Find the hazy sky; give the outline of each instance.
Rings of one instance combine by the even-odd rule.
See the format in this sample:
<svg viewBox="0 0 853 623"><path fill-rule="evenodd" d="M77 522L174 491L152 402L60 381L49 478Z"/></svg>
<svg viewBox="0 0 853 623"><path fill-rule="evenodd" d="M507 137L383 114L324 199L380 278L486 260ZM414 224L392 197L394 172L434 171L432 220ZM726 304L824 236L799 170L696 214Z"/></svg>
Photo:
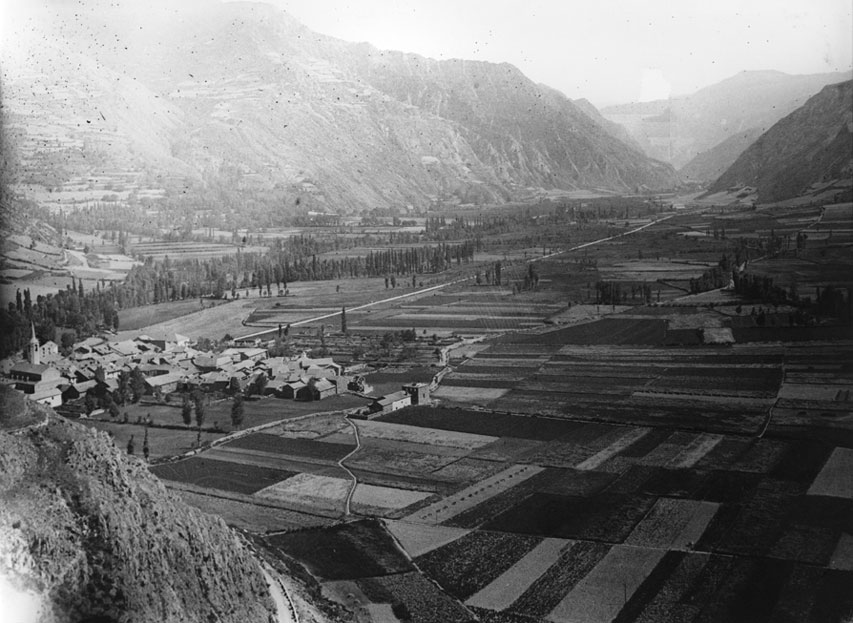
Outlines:
<svg viewBox="0 0 853 623"><path fill-rule="evenodd" d="M380 48L413 52L439 59L460 58L512 63L535 81L557 88L573 99L585 97L598 106L689 93L745 70L773 69L790 73L813 73L849 70L853 64L853 0L326 0L262 0L286 10L311 29L350 41L367 41ZM22 20L15 14L38 5L59 5L73 10L124 7L203 5L224 0L0 0L0 38Z"/></svg>
<svg viewBox="0 0 853 623"><path fill-rule="evenodd" d="M339 0L267 0L283 8L313 30L351 41L367 41L379 47L417 53L434 58L461 58L513 63L532 79L559 89L572 98L586 97L598 106L689 93L746 69L774 69L790 73L815 73L847 70L853 63L853 2L847 0Z"/></svg>

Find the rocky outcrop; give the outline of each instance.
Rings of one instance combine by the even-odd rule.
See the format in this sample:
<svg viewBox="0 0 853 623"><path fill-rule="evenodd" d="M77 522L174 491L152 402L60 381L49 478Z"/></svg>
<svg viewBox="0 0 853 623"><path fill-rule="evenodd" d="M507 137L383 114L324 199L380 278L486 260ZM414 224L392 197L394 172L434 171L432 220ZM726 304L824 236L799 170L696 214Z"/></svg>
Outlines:
<svg viewBox="0 0 853 623"><path fill-rule="evenodd" d="M709 188L710 193L741 186L756 187L760 202L779 201L801 195L814 184L853 177L853 80L825 87L801 107L777 123L754 142Z"/></svg>
<svg viewBox="0 0 853 623"><path fill-rule="evenodd" d="M61 419L39 406L45 425L9 432L6 418L0 434L0 594L33 616L22 620L63 623L84 621L117 622L274 622L276 610L260 565L237 535L220 519L190 508L169 494L141 461L118 450L106 434Z"/></svg>

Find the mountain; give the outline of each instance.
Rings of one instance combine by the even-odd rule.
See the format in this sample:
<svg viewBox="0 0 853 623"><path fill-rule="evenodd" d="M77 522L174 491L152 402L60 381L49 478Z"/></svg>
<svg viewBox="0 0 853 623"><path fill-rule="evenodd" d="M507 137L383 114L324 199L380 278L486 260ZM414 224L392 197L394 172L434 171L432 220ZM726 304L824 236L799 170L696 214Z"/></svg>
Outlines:
<svg viewBox="0 0 853 623"><path fill-rule="evenodd" d="M715 180L762 134L762 130L758 128L751 128L743 132L730 136L714 147L698 154L678 171L684 181L706 183Z"/></svg>
<svg viewBox="0 0 853 623"><path fill-rule="evenodd" d="M740 155L737 159L709 188L709 192L721 191L730 187L743 185L757 188L759 202L779 201L800 195L813 184L853 177L853 79L842 83L826 86L802 106L775 124Z"/></svg>
<svg viewBox="0 0 853 623"><path fill-rule="evenodd" d="M623 125L651 157L658 158L681 168L699 154L712 148L731 137L753 129L764 131L780 119L805 103L807 99L827 85L850 79L851 72L842 72L806 75L791 75L776 71L744 71L732 77L688 95L665 100L612 106L602 109L602 115L611 121Z"/></svg>
<svg viewBox="0 0 853 623"><path fill-rule="evenodd" d="M245 202L246 197L279 196L282 206L322 207L341 212L380 206L428 205L434 202L499 202L530 195L532 191L590 189L619 192L671 188L679 182L674 170L624 143L556 90L534 84L513 66L456 60L438 61L342 41L312 32L285 13L266 4L230 2L165 8L155 5L119 11L106 3L78 18L57 3L52 20L43 19L33 37L4 49L3 79L6 123L21 158L15 186L46 202L65 202L112 193L120 197L175 196L203 187L221 189L223 197Z"/></svg>
<svg viewBox="0 0 853 623"><path fill-rule="evenodd" d="M129 457L115 446L108 435L58 417L48 408L24 399L20 394L2 385L0 393L0 595L11 600L11 619L55 623L84 621L245 622L278 621L276 608L261 565L238 535L217 518L193 509L168 493L140 459ZM14 608L29 604L31 616L17 619Z"/></svg>
<svg viewBox="0 0 853 623"><path fill-rule="evenodd" d="M596 107L590 102L584 98L572 100L574 105L592 119L600 126L612 136L617 139L639 151L643 152L643 148L626 129L624 126L606 119Z"/></svg>

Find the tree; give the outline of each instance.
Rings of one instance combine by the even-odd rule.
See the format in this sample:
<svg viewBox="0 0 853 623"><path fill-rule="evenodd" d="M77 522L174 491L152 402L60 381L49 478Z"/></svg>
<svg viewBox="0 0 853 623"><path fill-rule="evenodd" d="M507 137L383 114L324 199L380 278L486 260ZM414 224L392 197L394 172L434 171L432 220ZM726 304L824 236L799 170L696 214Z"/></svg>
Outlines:
<svg viewBox="0 0 853 623"><path fill-rule="evenodd" d="M192 423L192 405L189 397L187 394L183 394L182 413L182 418L185 425L188 426Z"/></svg>
<svg viewBox="0 0 853 623"><path fill-rule="evenodd" d="M200 391L196 391L193 395L193 400L195 408L195 417L197 425L200 429L203 425L205 416L204 393Z"/></svg>
<svg viewBox="0 0 853 623"><path fill-rule="evenodd" d="M145 386L144 376L137 365L130 373L130 389L132 396L132 400L134 403L138 403L140 399L144 394Z"/></svg>
<svg viewBox="0 0 853 623"><path fill-rule="evenodd" d="M127 445L127 453L131 455L134 454L135 447L134 442L134 437L132 434Z"/></svg>
<svg viewBox="0 0 853 623"><path fill-rule="evenodd" d="M91 413L96 407L96 401L93 395L87 392L84 402L86 410L87 415Z"/></svg>
<svg viewBox="0 0 853 623"><path fill-rule="evenodd" d="M268 382L268 376L264 373L260 373L255 379L250 386L250 394L263 395L263 392Z"/></svg>
<svg viewBox="0 0 853 623"><path fill-rule="evenodd" d="M118 389L116 393L117 403L124 405L130 392L130 374L125 370L121 370L118 379Z"/></svg>
<svg viewBox="0 0 853 623"><path fill-rule="evenodd" d="M76 341L77 337L75 333L70 331L66 331L62 333L60 340L60 344L63 352L70 352L73 346Z"/></svg>
<svg viewBox="0 0 853 623"><path fill-rule="evenodd" d="M143 455L146 461L148 461L150 449L149 450L148 429L146 425L143 444Z"/></svg>
<svg viewBox="0 0 853 623"><path fill-rule="evenodd" d="M239 394L234 397L231 410L231 421L234 428L239 428L243 421L244 417L244 398Z"/></svg>
<svg viewBox="0 0 853 623"><path fill-rule="evenodd" d="M345 334L347 333L346 307L344 306L343 305L341 312L341 332Z"/></svg>
<svg viewBox="0 0 853 623"><path fill-rule="evenodd" d="M108 408L109 413L112 418L116 418L120 414L120 410L118 405L110 397Z"/></svg>

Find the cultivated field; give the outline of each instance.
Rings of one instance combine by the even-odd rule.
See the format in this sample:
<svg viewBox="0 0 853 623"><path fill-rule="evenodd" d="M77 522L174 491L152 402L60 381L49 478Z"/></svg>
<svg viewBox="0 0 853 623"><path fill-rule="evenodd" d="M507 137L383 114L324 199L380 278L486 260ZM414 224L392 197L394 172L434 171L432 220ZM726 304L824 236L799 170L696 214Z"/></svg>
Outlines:
<svg viewBox="0 0 853 623"><path fill-rule="evenodd" d="M394 329L415 329L418 336L488 336L482 343L458 342L433 402L354 422L360 435L339 415L295 418L186 460L154 468L172 487L200 503L222 498L230 522L264 532L286 523L285 532L263 540L279 556L300 562L324 589L346 601L348 594L379 620L482 621L489 623L595 622L848 621L853 612L853 494L850 477L853 436L850 366L853 342L843 318L824 318L809 325L791 326L796 307L741 300L734 293L715 291L689 297L689 284L743 240L755 254L758 236L794 236L806 226L813 235L820 209L791 206L776 215L766 210L733 210L679 215L636 234L534 262L540 284L532 291L517 287L529 270L523 256L507 256L502 287L478 285L471 279L441 289L355 311L349 308L413 289L385 289L382 280L366 283L373 291L343 292L355 283L301 284L304 295L257 301L250 320L266 327L337 311L346 303L349 331L359 338ZM762 275L796 274L810 288L822 278L844 284L841 240L849 209L824 212L838 239L808 238L803 254L749 259ZM367 374L385 392L410 380L429 380L434 372L427 364ZM620 281L629 295L617 305L596 304L594 284L601 279ZM651 287L651 305L630 294L644 285ZM748 310L753 304L768 308L763 326ZM281 521L266 510L252 517L251 504L283 511ZM334 329L339 317L319 321Z"/></svg>

